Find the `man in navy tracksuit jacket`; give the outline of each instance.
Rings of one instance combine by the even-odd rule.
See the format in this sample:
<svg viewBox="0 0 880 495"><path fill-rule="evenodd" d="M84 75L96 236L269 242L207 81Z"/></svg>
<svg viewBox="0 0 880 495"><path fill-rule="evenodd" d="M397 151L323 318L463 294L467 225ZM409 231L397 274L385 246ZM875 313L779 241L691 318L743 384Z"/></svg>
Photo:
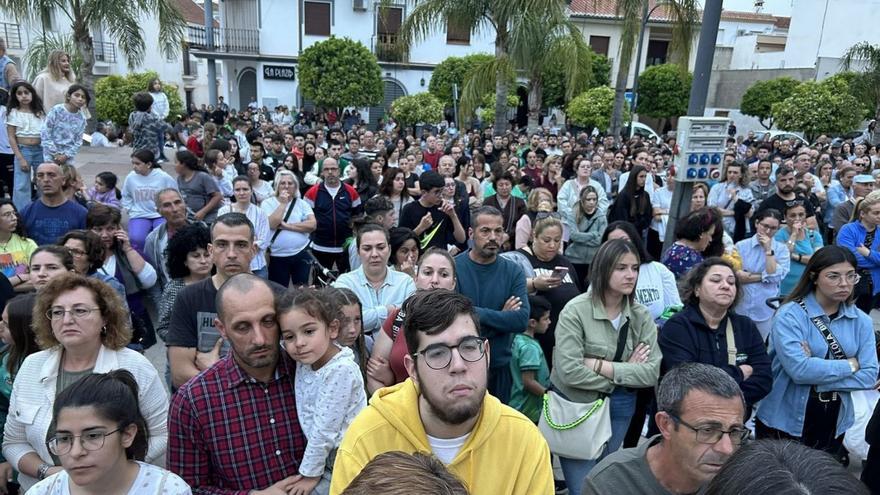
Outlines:
<svg viewBox="0 0 880 495"><path fill-rule="evenodd" d="M348 255L345 248L346 242L352 235L351 219L364 211L361 199L354 187L340 181L340 170L338 162L332 157L324 158L321 174L324 182L313 185L306 193L304 199L312 207L317 225L316 229L311 235L312 243L311 248L316 259L327 269L333 269L334 262L340 273L349 271Z"/></svg>

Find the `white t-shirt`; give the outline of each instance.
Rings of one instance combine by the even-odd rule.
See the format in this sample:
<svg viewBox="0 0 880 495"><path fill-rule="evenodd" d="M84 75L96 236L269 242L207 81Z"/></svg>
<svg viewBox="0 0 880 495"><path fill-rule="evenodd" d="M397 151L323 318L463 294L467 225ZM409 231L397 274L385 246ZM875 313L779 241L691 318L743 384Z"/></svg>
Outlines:
<svg viewBox="0 0 880 495"><path fill-rule="evenodd" d="M651 262L640 265L635 295L635 300L646 307L649 311L652 318L656 320L668 306L682 305L674 275L666 266L658 262Z"/></svg>
<svg viewBox="0 0 880 495"><path fill-rule="evenodd" d="M129 495L192 495L191 488L177 475L156 466L136 461L140 468L137 476L128 492ZM69 484L69 477L66 471L60 471L35 484L27 493L34 495L70 495Z"/></svg>
<svg viewBox="0 0 880 495"><path fill-rule="evenodd" d="M470 432L464 436L448 439L444 439L426 435L433 454L445 464L447 465L451 463L457 455L471 434Z"/></svg>
<svg viewBox="0 0 880 495"><path fill-rule="evenodd" d="M296 255L308 245L310 239L308 234L286 230L282 230L275 240L269 247L273 257L284 257ZM313 215L313 211L308 202L301 198L297 198L290 215L286 222L289 223L296 223L304 221L309 216ZM260 207L268 218L280 205L279 200L274 196L264 200ZM270 230L269 240L273 237L275 232L274 230ZM287 211L282 214L282 220Z"/></svg>

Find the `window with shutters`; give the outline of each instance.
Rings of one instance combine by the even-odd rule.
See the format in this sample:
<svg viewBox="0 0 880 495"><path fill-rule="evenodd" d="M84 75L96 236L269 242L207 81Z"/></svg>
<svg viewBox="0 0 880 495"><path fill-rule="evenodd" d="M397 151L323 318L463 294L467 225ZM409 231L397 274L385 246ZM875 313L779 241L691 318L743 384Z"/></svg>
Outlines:
<svg viewBox="0 0 880 495"><path fill-rule="evenodd" d="M458 27L447 21L447 44L470 44L470 29Z"/></svg>
<svg viewBox="0 0 880 495"><path fill-rule="evenodd" d="M610 37L606 36L593 36L591 35L589 39L589 43L594 53L606 56L608 56L610 40Z"/></svg>
<svg viewBox="0 0 880 495"><path fill-rule="evenodd" d="M306 35L325 36L330 36L331 32L331 4L326 2L308 1L304 1L304 22L305 26L304 30Z"/></svg>

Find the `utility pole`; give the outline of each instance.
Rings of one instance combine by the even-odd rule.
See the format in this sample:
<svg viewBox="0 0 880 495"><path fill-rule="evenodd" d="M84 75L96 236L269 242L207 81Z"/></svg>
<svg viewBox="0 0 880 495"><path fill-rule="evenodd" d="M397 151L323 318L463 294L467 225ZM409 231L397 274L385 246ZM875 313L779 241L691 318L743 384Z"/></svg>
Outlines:
<svg viewBox="0 0 880 495"><path fill-rule="evenodd" d="M706 0L704 4L703 16L695 63L694 75L691 88L687 116L703 116L705 108L714 57L714 53L722 8L722 0ZM689 214L693 187L693 182L676 182L667 224L666 237L663 248L664 253L675 240L675 231L677 219Z"/></svg>

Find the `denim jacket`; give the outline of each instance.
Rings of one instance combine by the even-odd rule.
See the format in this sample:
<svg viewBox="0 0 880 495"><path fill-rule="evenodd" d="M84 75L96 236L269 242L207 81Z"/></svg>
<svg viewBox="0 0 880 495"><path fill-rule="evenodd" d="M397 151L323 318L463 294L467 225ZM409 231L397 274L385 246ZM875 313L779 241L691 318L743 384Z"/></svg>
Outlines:
<svg viewBox="0 0 880 495"><path fill-rule="evenodd" d="M838 391L842 405L837 421L837 435L843 434L854 422L853 404L849 391L872 389L878 375L878 363L875 348L875 340L871 318L851 304L842 304L838 316L831 322L811 292L804 300L807 312L796 302L787 303L779 309L774 319L770 337L769 354L772 360L773 385L770 393L760 402L757 417L766 425L797 437L802 436L806 406L811 387L815 386L818 392ZM858 358L860 369L853 373L847 361L827 358L829 351L824 337L809 318L816 316L822 318L840 344L845 356ZM811 351L808 356L802 347L801 342L807 342Z"/></svg>

